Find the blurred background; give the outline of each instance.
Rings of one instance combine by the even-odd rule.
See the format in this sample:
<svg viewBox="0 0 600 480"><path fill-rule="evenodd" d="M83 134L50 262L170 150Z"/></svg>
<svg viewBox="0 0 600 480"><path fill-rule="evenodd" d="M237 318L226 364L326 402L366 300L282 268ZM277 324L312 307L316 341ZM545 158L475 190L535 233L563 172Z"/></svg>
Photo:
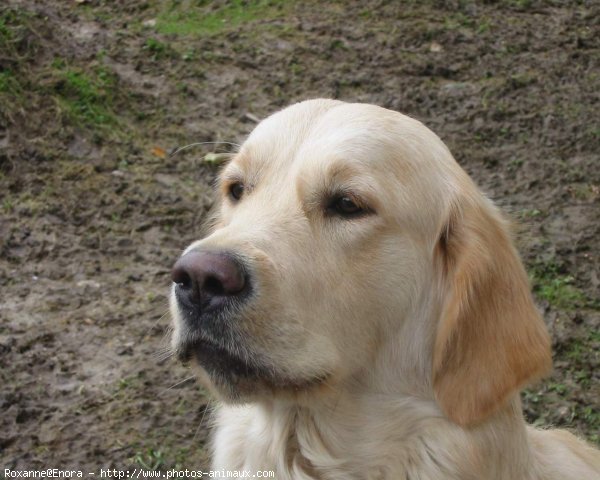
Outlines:
<svg viewBox="0 0 600 480"><path fill-rule="evenodd" d="M232 151L226 146L198 146L168 157L175 148L195 142L224 141L240 143L260 119L290 103L319 96L374 103L417 117L437 133L484 191L520 224L518 242L541 310L553 337L555 372L523 393L526 419L537 425L567 427L592 442L600 443L599 331L600 155L600 4L596 1L507 0L494 2L448 1L201 1L3 0L0 6L0 463L3 468L190 468L205 467L209 400L189 371L167 356L170 268L185 245L198 237L202 220L212 201L211 184L218 170L213 153Z"/></svg>

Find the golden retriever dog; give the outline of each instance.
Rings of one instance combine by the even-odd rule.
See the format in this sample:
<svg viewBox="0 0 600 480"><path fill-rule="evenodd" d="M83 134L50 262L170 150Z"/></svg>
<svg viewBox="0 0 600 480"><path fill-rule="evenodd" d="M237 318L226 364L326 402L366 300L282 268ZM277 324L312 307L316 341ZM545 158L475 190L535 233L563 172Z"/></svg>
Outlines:
<svg viewBox="0 0 600 480"><path fill-rule="evenodd" d="M219 400L212 445L214 469L237 471L275 471L276 479L428 479L579 480L600 478L599 453L565 431L541 431L524 424L518 390L551 370L550 339L531 295L527 276L500 211L482 194L436 135L415 119L376 106L319 99L295 104L261 121L223 170L219 179L221 200L207 237L190 245L174 266L171 305L174 328L172 344L179 357L198 366L199 378Z"/></svg>

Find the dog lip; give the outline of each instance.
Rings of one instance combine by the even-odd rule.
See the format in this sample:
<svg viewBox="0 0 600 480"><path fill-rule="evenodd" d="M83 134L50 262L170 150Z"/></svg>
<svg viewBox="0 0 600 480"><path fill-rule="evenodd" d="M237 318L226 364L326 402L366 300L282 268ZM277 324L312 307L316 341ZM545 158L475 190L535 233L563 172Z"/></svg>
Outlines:
<svg viewBox="0 0 600 480"><path fill-rule="evenodd" d="M233 373L237 375L246 377L259 376L260 372L247 361L240 356L233 353L229 350L211 341L201 338L186 344L179 350L178 355L179 360L186 362L194 359L204 368L210 373Z"/></svg>
<svg viewBox="0 0 600 480"><path fill-rule="evenodd" d="M180 361L187 362L194 360L212 376L216 375L215 380L218 384L227 378L235 383L241 380L264 385L274 388L299 391L325 383L329 377L328 373L304 379L294 379L278 376L259 365L253 365L246 360L213 342L205 339L198 339L187 344L177 353Z"/></svg>

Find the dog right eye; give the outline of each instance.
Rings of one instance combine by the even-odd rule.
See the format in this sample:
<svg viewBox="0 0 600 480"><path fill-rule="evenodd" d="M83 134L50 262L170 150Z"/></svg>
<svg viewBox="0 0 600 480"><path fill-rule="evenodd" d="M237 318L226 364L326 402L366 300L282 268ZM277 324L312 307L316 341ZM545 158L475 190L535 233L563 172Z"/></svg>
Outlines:
<svg viewBox="0 0 600 480"><path fill-rule="evenodd" d="M235 182L230 185L229 190L229 195L233 200L238 201L240 200L243 195L244 191L244 186L243 184L239 182Z"/></svg>

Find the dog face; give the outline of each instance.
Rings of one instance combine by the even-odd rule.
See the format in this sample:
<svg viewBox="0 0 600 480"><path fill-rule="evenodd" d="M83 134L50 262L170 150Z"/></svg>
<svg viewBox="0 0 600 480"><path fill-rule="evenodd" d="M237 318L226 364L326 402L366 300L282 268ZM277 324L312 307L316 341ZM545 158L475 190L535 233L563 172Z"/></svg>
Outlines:
<svg viewBox="0 0 600 480"><path fill-rule="evenodd" d="M317 392L324 385L330 387L371 366L383 345L398 332L408 317L422 316L424 302L432 313L458 316L454 288L464 249L453 237L459 231L464 211L456 200L460 195L477 204L485 202L437 136L413 119L378 107L315 99L291 106L261 122L220 175L220 205L209 236L190 245L174 267L171 309L174 322L173 347L182 359L196 359L205 383L225 401L248 401L266 395L293 395ZM414 339L424 351L435 349L434 369L441 371L455 360L448 343L454 340L461 321L441 323L435 346L422 336ZM444 370L444 383L451 374ZM421 322L434 321L426 315Z"/></svg>

